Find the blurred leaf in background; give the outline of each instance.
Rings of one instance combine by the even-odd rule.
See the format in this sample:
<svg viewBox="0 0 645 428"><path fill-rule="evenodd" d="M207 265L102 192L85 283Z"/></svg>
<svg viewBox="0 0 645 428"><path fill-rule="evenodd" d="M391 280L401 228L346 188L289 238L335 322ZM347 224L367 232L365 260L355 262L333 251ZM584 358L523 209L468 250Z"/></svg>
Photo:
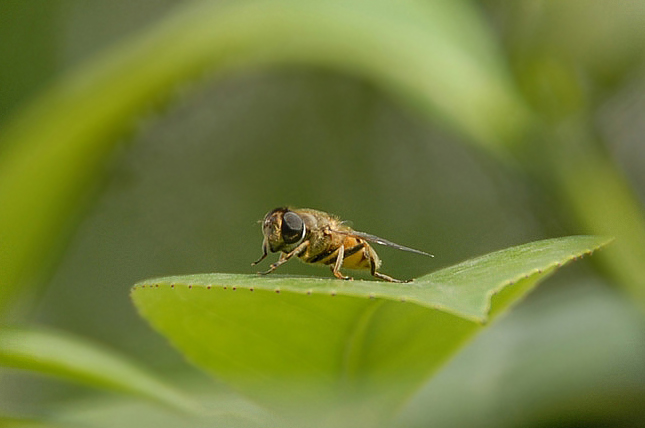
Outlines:
<svg viewBox="0 0 645 428"><path fill-rule="evenodd" d="M386 249L381 252L388 274L409 278L485 252L536 239L579 233L616 235L616 243L603 252L602 263L545 289L544 311L536 312L537 336L549 343L549 310L572 283L584 291L605 287L597 298L621 310L600 312L612 320L632 306L645 307L645 232L642 203L645 193L645 128L644 4L626 1L536 1L513 3L494 1L367 2L251 1L116 1L106 2L8 0L0 4L0 52L5 60L0 68L0 302L5 322L28 324L33 320L107 343L181 379L191 372L168 346L139 320L127 297L129 286L145 277L202 272L250 273L262 239L256 222L271 207L288 204L322 209L352 220L356 228L435 253L438 257L423 263ZM43 407L88 395L86 390L5 371L0 386L1 410L40 414ZM566 404L579 390L561 386L563 408L552 410L554 417L573 414L573 423L601 416L589 409L570 414ZM574 338L593 336L593 332L572 330L555 348L555 360L567 361L576 351ZM642 380L637 348L625 347L624 376ZM618 320L635 343L642 343L642 314ZM586 323L595 303L583 299L581 310L571 309L571 323ZM616 401L637 402L641 389L618 388ZM302 265L288 264L284 273L327 275ZM611 421L633 421L639 416L629 411L603 414ZM587 343L592 354L608 348L608 334ZM492 333L469 351L486 355L486 346L495 346ZM528 424L542 421L528 410L517 417ZM495 417L485 412L480 425L494 425ZM516 337L500 326L498 340ZM504 394L491 393L493 407L504 400ZM600 363L587 372L592 386Z"/></svg>

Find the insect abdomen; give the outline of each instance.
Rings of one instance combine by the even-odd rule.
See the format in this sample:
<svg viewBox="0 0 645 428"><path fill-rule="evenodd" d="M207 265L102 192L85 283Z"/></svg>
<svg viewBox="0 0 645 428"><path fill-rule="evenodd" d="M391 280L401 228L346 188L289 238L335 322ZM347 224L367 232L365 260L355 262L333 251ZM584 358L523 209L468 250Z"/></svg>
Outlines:
<svg viewBox="0 0 645 428"><path fill-rule="evenodd" d="M343 263L343 267L350 269L370 269L370 263L368 250L369 246L365 241L351 237L347 237L344 242L345 250Z"/></svg>
<svg viewBox="0 0 645 428"><path fill-rule="evenodd" d="M342 244L344 247L343 267L351 269L369 269L370 265L369 254L367 248L369 245L361 239L349 236L343 238ZM340 245L330 245L330 247L321 253L313 255L306 255L301 259L306 263L331 265L335 263L339 253Z"/></svg>

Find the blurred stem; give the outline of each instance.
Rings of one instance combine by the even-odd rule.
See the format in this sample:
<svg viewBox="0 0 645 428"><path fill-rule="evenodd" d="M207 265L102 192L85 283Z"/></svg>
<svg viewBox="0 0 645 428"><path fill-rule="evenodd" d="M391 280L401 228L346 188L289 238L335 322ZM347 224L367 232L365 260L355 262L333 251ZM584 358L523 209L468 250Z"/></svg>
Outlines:
<svg viewBox="0 0 645 428"><path fill-rule="evenodd" d="M645 310L645 220L643 216L643 209L625 178L616 167L608 154L602 152L595 136L591 135L588 124L581 120L573 120L558 127L549 146L551 166L556 178L556 190L572 217L585 232L616 237L616 241L605 250L599 254L598 260L612 277L637 300L641 308Z"/></svg>
<svg viewBox="0 0 645 428"><path fill-rule="evenodd" d="M526 99L533 107L539 120L531 132L533 140L528 139L514 153L525 170L562 204L560 213L575 233L585 233L616 237L616 241L597 257L607 273L645 309L645 218L643 209L627 181L608 153L602 150L603 144L593 132L593 121L590 113L594 104L579 65L574 64L566 57L556 55L550 50L542 51L539 46L534 50L523 52L516 65L519 82Z"/></svg>

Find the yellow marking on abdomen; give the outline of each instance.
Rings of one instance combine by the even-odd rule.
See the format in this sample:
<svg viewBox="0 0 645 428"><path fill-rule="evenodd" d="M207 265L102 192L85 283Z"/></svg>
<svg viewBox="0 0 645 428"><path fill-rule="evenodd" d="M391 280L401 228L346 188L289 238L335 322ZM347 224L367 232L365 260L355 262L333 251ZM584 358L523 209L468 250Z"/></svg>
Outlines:
<svg viewBox="0 0 645 428"><path fill-rule="evenodd" d="M349 269L369 269L370 265L369 258L366 252L366 247L368 244L362 240L347 236L343 242L344 249L346 253L350 251L357 246L362 245L360 249L354 253L348 255L344 258L342 266Z"/></svg>
<svg viewBox="0 0 645 428"><path fill-rule="evenodd" d="M365 254L365 250L364 248L348 257L344 258L342 266L343 268L354 269L369 269L370 265L369 260Z"/></svg>

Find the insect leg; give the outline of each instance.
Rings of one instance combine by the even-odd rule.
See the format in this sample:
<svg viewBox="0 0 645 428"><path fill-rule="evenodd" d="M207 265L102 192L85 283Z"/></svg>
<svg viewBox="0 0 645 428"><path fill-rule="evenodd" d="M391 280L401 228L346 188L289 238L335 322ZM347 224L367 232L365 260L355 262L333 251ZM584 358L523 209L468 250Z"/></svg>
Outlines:
<svg viewBox="0 0 645 428"><path fill-rule="evenodd" d="M256 261L251 263L251 266L254 266L261 262L263 259L267 257L268 253L267 249L268 245L266 238L263 242L262 248L263 252L262 256Z"/></svg>
<svg viewBox="0 0 645 428"><path fill-rule="evenodd" d="M368 253L370 265L370 272L372 276L379 279L390 282L397 283L404 283L412 281L410 280L405 281L394 278L376 271L377 265L376 261L376 257L373 249L368 245L365 249Z"/></svg>
<svg viewBox="0 0 645 428"><path fill-rule="evenodd" d="M348 276L343 276L340 271L344 258L344 247L345 246L341 245L338 250L336 260L334 264L330 266L332 272L336 278L346 280L350 280L354 279Z"/></svg>
<svg viewBox="0 0 645 428"><path fill-rule="evenodd" d="M309 241L307 239L295 248L295 249L288 253L281 253L279 260L270 265L270 267L267 271L263 272L259 272L259 274L264 275L272 273L275 270L281 265L285 263L294 256L297 256L304 252L309 245Z"/></svg>
<svg viewBox="0 0 645 428"><path fill-rule="evenodd" d="M283 264L288 260L285 253L280 253L280 255L278 261L271 264L268 270L263 272L258 272L258 274L262 275L266 275L272 273L278 267Z"/></svg>

